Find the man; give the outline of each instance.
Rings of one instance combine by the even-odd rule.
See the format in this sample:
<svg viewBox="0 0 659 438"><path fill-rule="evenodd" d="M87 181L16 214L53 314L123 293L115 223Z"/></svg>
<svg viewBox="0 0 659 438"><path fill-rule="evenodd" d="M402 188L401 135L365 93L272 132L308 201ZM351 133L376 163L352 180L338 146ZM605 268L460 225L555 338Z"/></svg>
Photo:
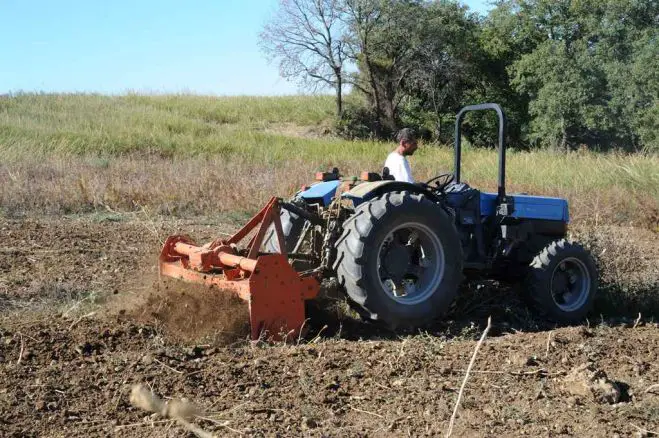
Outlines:
<svg viewBox="0 0 659 438"><path fill-rule="evenodd" d="M396 181L403 181L411 183L414 183L411 173L411 169L406 156L412 156L418 147L417 141L413 130L409 128L405 128L400 130L397 136L398 145L394 151L389 154L385 162L384 166L389 169L389 174L393 176Z"/></svg>

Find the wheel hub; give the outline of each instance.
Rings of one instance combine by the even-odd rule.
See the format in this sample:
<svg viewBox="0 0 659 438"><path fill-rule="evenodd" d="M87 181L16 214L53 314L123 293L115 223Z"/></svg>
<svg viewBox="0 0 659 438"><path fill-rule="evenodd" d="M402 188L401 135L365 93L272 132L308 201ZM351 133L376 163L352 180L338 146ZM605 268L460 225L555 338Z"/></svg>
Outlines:
<svg viewBox="0 0 659 438"><path fill-rule="evenodd" d="M399 243L394 243L388 247L382 261L382 265L387 275L394 283L399 284L404 278L411 260L409 248Z"/></svg>
<svg viewBox="0 0 659 438"><path fill-rule="evenodd" d="M578 309L583 306L589 296L590 288L590 275L586 267L583 262L576 258L571 257L564 260L556 266L552 275L551 284L551 290L552 296L556 304L564 311L573 311Z"/></svg>
<svg viewBox="0 0 659 438"><path fill-rule="evenodd" d="M566 291L569 285L568 277L562 272L557 272L553 280L552 289L553 294L558 297L563 295Z"/></svg>
<svg viewBox="0 0 659 438"><path fill-rule="evenodd" d="M378 267L381 285L391 298L401 304L412 305L425 301L434 291L443 278L445 266L444 254L442 244L436 234L424 224L416 223L405 223L392 230L381 244L378 253Z"/></svg>

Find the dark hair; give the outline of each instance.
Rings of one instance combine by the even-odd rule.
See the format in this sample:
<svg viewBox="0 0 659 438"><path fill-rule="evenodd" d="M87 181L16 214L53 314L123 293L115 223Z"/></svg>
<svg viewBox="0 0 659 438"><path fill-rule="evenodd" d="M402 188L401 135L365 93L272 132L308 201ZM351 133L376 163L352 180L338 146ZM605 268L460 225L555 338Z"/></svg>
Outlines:
<svg viewBox="0 0 659 438"><path fill-rule="evenodd" d="M416 135L413 129L411 128L402 128L398 133L396 137L396 140L400 143L401 141L406 142L411 142L416 140Z"/></svg>

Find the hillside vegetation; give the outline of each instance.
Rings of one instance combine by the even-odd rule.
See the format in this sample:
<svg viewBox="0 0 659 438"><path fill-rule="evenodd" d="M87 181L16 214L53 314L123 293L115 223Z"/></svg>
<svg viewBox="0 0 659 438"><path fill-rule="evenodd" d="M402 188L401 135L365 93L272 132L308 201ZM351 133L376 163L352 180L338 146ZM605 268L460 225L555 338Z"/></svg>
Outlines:
<svg viewBox="0 0 659 438"><path fill-rule="evenodd" d="M343 136L365 138L375 134L385 139L403 126L415 126L428 137L444 142L452 141L453 132L450 121L460 108L476 102L496 101L508 109L510 144L529 149L547 147L570 151L578 148L659 151L659 24L659 3L655 0L503 0L492 2L487 15L476 14L460 1L392 0L386 1L336 0L325 2L306 0L281 1L260 35L261 45L268 57L277 62L281 76L304 84L313 83L336 90L337 129ZM492 146L491 137L478 135L485 126L494 129L496 118L474 115L470 123L479 127L471 136L475 144ZM361 104L342 104L343 87L347 83L363 98Z"/></svg>
<svg viewBox="0 0 659 438"><path fill-rule="evenodd" d="M272 195L287 196L312 178L313 172L338 166L344 175L356 175L362 169L379 170L394 143L371 141L347 141L325 135L332 116L333 102L330 96L255 97L215 97L184 95L151 96L141 95L109 96L77 94L19 94L0 97L0 206L5 216L31 213L62 214L98 211L143 211L178 215L253 212ZM510 191L567 197L572 205L573 219L580 223L634 223L656 227L659 208L659 156L648 154L597 153L585 151L562 153L540 150L528 152L509 150L507 162L507 180ZM497 157L494 150L467 147L463 155L463 179L477 187L493 191L496 186ZM452 148L426 143L411 160L414 175L419 181L453 168Z"/></svg>

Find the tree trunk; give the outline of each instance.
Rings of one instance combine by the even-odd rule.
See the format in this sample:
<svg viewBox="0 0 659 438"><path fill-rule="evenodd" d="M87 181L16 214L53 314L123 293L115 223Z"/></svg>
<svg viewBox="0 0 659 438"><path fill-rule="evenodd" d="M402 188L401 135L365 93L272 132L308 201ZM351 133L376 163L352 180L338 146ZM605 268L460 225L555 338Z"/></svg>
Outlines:
<svg viewBox="0 0 659 438"><path fill-rule="evenodd" d="M567 151L567 132L565 118L561 116L561 125L562 135L560 147L561 151L563 152Z"/></svg>
<svg viewBox="0 0 659 438"><path fill-rule="evenodd" d="M380 92L378 86L368 52L363 49L364 63L368 76L368 82L371 89L370 104L375 111L378 124L375 128L376 132L375 131L376 136L381 137L383 133L383 114L380 96Z"/></svg>
<svg viewBox="0 0 659 438"><path fill-rule="evenodd" d="M335 73L337 81L336 82L336 111L337 119L341 119L343 111L342 100L342 75L340 71Z"/></svg>
<svg viewBox="0 0 659 438"><path fill-rule="evenodd" d="M395 134L398 129L396 117L396 113L395 106L394 102L389 99L384 99L381 101L382 107L382 124L386 130L388 135L391 134Z"/></svg>

